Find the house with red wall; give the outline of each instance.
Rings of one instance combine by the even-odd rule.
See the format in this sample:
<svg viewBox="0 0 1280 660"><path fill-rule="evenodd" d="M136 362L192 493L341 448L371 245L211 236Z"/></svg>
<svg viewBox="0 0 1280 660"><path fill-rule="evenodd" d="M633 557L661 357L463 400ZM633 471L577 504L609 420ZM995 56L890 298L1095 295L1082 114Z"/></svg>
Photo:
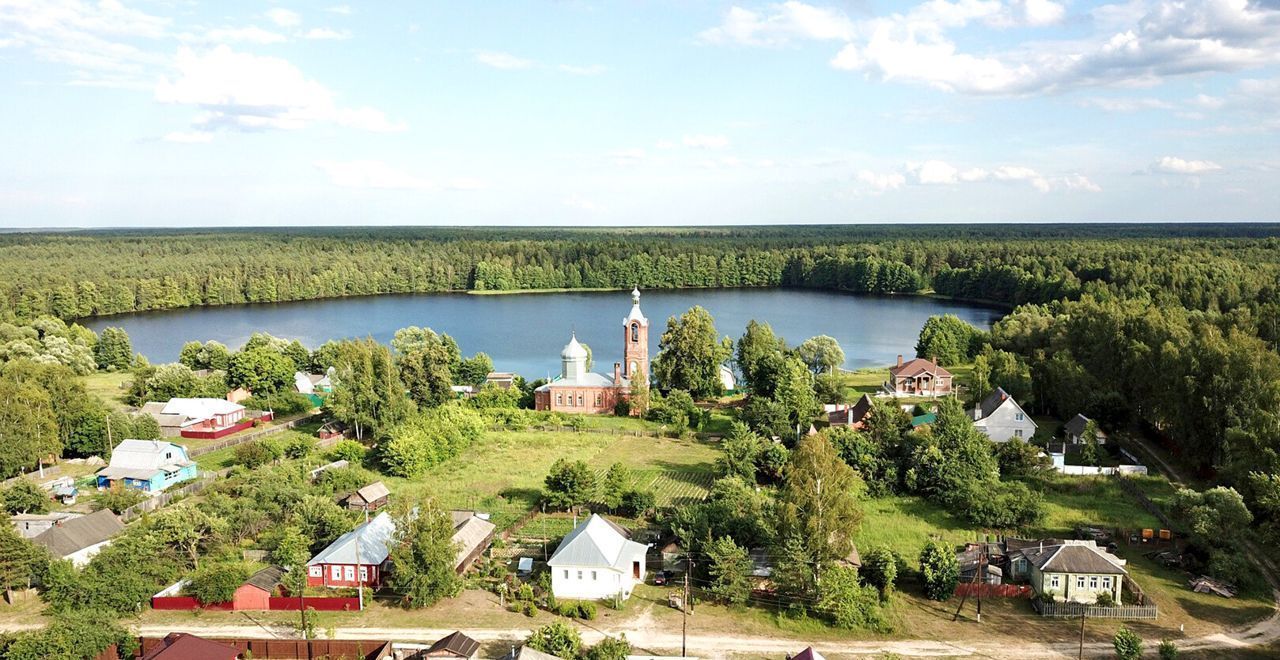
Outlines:
<svg viewBox="0 0 1280 660"><path fill-rule="evenodd" d="M311 586L350 587L362 586L377 587L381 585L388 563L389 549L395 526L390 514L384 512L340 537L310 560L307 566L307 583Z"/></svg>
<svg viewBox="0 0 1280 660"><path fill-rule="evenodd" d="M277 589L286 571L277 565L258 570L235 591L232 600L232 607L233 611L250 610L270 610L270 598L277 595Z"/></svg>

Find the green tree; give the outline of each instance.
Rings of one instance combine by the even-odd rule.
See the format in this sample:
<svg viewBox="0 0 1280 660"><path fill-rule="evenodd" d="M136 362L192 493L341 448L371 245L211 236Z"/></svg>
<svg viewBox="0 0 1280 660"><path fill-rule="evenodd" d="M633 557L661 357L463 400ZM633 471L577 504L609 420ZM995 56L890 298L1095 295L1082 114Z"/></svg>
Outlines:
<svg viewBox="0 0 1280 660"><path fill-rule="evenodd" d="M776 376L776 370L780 365L782 356L786 349L785 341L775 335L770 325L752 320L747 325L745 333L736 344L736 361L748 389L754 394L768 397L772 397Z"/></svg>
<svg viewBox="0 0 1280 660"><path fill-rule="evenodd" d="M42 574L50 561L50 557L45 549L20 536L12 525L2 525L0 529L0 580L12 603L11 592L13 588L26 588L32 583L33 577Z"/></svg>
<svg viewBox="0 0 1280 660"><path fill-rule="evenodd" d="M232 355L229 361L226 378L228 387L237 388L242 387L253 392L255 396L265 396L284 391L293 386L296 367L293 361L282 353L266 348L255 348Z"/></svg>
<svg viewBox="0 0 1280 660"><path fill-rule="evenodd" d="M660 341L660 351L653 364L654 375L662 388L684 390L699 399L717 396L723 391L719 373L720 367L730 356L729 342L727 338L722 342L718 336L711 315L703 307L695 306L686 312L679 318L671 317Z"/></svg>
<svg viewBox="0 0 1280 660"><path fill-rule="evenodd" d="M458 367L457 378L459 383L468 385L477 386L484 383L488 374L494 370L493 360L485 353L479 352L472 357L461 361Z"/></svg>
<svg viewBox="0 0 1280 660"><path fill-rule="evenodd" d="M893 591L897 575L898 558L893 551L886 547L876 547L862 556L862 565L858 574L871 586L875 587L879 592L881 600L887 600Z"/></svg>
<svg viewBox="0 0 1280 660"><path fill-rule="evenodd" d="M110 613L93 610L78 610L71 612L57 613L47 627L17 635L5 651L5 660L79 660L96 657L115 643L124 654L136 648L136 638L132 638L129 632L123 629Z"/></svg>
<svg viewBox="0 0 1280 660"><path fill-rule="evenodd" d="M397 331L392 343L397 352L396 360L401 378L408 389L410 398L421 407L427 408L441 405L452 398L451 386L453 382L455 368L460 364L456 346L447 335L440 335L429 329L414 326Z"/></svg>
<svg viewBox="0 0 1280 660"><path fill-rule="evenodd" d="M806 340L796 347L795 354L814 374L827 373L832 373L845 362L845 355L837 340L827 335L819 335Z"/></svg>
<svg viewBox="0 0 1280 660"><path fill-rule="evenodd" d="M801 540L808 565L813 574L812 580L815 585L821 585L823 570L837 560L846 558L854 548L853 539L863 516L857 499L864 487L857 475L840 457L827 439L820 435L804 437L792 453L784 474L784 483L778 495L778 528L781 536Z"/></svg>
<svg viewBox="0 0 1280 660"><path fill-rule="evenodd" d="M624 633L615 638L607 636L590 649L585 656L585 660L625 660L632 652L632 645L628 642Z"/></svg>
<svg viewBox="0 0 1280 660"><path fill-rule="evenodd" d="M1193 533L1202 539L1215 544L1239 539L1252 521L1253 517L1240 494L1233 488L1219 486L1203 492L1182 488L1175 493L1172 504L1173 511L1186 522Z"/></svg>
<svg viewBox="0 0 1280 660"><path fill-rule="evenodd" d="M949 548L931 539L923 548L919 558L921 570L921 577L923 581L926 595L929 599L937 601L945 601L953 596L959 581L959 567L955 554Z"/></svg>
<svg viewBox="0 0 1280 660"><path fill-rule="evenodd" d="M1121 626L1115 635L1113 641L1113 645L1118 660L1139 660L1143 654L1143 641L1138 635L1125 626Z"/></svg>
<svg viewBox="0 0 1280 660"><path fill-rule="evenodd" d="M237 589L248 579L250 572L242 562L220 562L216 563L207 563L192 574L187 588L187 592L204 604L225 603L231 601Z"/></svg>
<svg viewBox="0 0 1280 660"><path fill-rule="evenodd" d="M575 629L560 621L556 621L533 631L525 643L533 649L561 658L567 659L578 658L582 644L581 637Z"/></svg>
<svg viewBox="0 0 1280 660"><path fill-rule="evenodd" d="M578 507L591 501L596 495L596 475L585 462L580 460L571 462L561 457L553 464L549 473L545 479L545 498L552 507L566 509Z"/></svg>
<svg viewBox="0 0 1280 660"><path fill-rule="evenodd" d="M274 544L269 554L270 560L277 565L287 567L301 566L305 564L310 556L308 540L296 526L291 525L279 529L273 540Z"/></svg>
<svg viewBox="0 0 1280 660"><path fill-rule="evenodd" d="M861 584L857 569L841 566L831 569L820 584L817 609L825 614L836 626L846 629L862 629L879 630L884 628L886 624L878 591L873 586Z"/></svg>
<svg viewBox="0 0 1280 660"><path fill-rule="evenodd" d="M927 359L936 358L941 365L950 366L965 362L976 353L974 343L981 335L977 329L952 314L930 316L922 327L916 347L917 356Z"/></svg>
<svg viewBox="0 0 1280 660"><path fill-rule="evenodd" d="M42 514L48 512L50 499L49 493L39 486L25 478L19 478L9 485L0 489L0 507L9 514Z"/></svg>
<svg viewBox="0 0 1280 660"><path fill-rule="evenodd" d="M794 358L788 358L779 374L774 398L787 413L789 423L793 431L804 432L821 409L814 390L814 378L801 361Z"/></svg>
<svg viewBox="0 0 1280 660"><path fill-rule="evenodd" d="M106 370L117 371L128 369L133 358L133 352L129 336L124 330L118 327L107 327L102 330L94 350L94 354L99 368Z"/></svg>
<svg viewBox="0 0 1280 660"><path fill-rule="evenodd" d="M733 421L730 432L721 444L722 454L717 461L722 474L728 476L736 476L748 483L754 483L757 478L757 462L765 441L744 423L739 421Z"/></svg>
<svg viewBox="0 0 1280 660"><path fill-rule="evenodd" d="M31 382L15 382L8 378L0 377L0 478L8 477L36 467L38 462L61 453L62 446L59 440L56 418L49 396L43 389Z"/></svg>
<svg viewBox="0 0 1280 660"><path fill-rule="evenodd" d="M629 468L619 462L614 462L606 473L600 488L601 502L611 511L616 511L621 504L624 496L632 488L633 476Z"/></svg>
<svg viewBox="0 0 1280 660"><path fill-rule="evenodd" d="M393 516L395 528L392 538L390 558L396 569L389 577L389 586L401 595L403 601L408 607L419 608L429 606L443 598L456 596L463 586L454 568L457 549L452 539L454 528L448 512L438 506L434 499L427 498L418 501L400 505Z"/></svg>
<svg viewBox="0 0 1280 660"><path fill-rule="evenodd" d="M363 440L366 433L378 434L405 418L411 407L388 349L369 338L361 340L346 340L339 342L335 349L334 391L326 401L326 406L334 418L355 431L357 440Z"/></svg>
<svg viewBox="0 0 1280 660"><path fill-rule="evenodd" d="M746 548L738 546L730 536L722 536L710 542L705 549L707 560L707 568L710 578L707 589L711 597L727 605L738 606L746 602L751 592L751 578L752 562Z"/></svg>

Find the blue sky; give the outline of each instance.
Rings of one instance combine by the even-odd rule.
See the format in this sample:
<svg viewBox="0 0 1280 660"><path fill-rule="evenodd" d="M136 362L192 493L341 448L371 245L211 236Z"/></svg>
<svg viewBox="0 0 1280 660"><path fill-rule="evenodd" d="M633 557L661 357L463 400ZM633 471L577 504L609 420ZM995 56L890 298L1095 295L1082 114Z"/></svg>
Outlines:
<svg viewBox="0 0 1280 660"><path fill-rule="evenodd" d="M1280 220L1280 0L933 0L926 2L673 2L370 3L0 0L0 227L445 224L456 225L584 225L890 222L1205 221Z"/></svg>

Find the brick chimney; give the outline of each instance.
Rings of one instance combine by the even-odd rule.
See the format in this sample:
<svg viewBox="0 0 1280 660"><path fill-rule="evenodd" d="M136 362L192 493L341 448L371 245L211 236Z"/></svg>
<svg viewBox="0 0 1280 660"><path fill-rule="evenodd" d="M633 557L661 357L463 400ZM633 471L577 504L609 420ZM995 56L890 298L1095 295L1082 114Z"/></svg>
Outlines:
<svg viewBox="0 0 1280 660"><path fill-rule="evenodd" d="M897 365L895 366L901 367L903 364L903 356L904 355L901 354L897 355Z"/></svg>
<svg viewBox="0 0 1280 660"><path fill-rule="evenodd" d="M621 363L615 361L613 371L613 379L615 384L620 383L621 379Z"/></svg>

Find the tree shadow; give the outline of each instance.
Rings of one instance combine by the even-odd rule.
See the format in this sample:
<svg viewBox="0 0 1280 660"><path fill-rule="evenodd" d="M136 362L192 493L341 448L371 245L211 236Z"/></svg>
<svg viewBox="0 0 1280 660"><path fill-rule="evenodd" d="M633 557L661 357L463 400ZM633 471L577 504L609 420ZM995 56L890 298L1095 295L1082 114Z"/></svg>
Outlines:
<svg viewBox="0 0 1280 660"><path fill-rule="evenodd" d="M1185 597L1177 597L1177 602L1192 618L1221 625L1239 625L1265 618L1274 612L1274 605L1260 603L1242 607L1228 606L1225 601L1222 605L1206 602Z"/></svg>

